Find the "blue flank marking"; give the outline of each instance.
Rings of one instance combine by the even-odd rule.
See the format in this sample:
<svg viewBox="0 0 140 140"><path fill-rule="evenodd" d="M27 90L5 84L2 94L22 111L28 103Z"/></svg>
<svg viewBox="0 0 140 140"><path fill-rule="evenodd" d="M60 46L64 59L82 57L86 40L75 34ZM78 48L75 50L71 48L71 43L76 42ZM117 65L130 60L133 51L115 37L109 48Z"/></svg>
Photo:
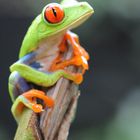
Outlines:
<svg viewBox="0 0 140 140"><path fill-rule="evenodd" d="M30 88L26 81L24 81L26 80L21 77L19 77L17 85L18 88L19 86L19 90L20 94L30 89Z"/></svg>
<svg viewBox="0 0 140 140"><path fill-rule="evenodd" d="M34 62L29 65L32 67L38 69L42 67L39 62Z"/></svg>
<svg viewBox="0 0 140 140"><path fill-rule="evenodd" d="M36 69L38 69L42 67L40 63L38 62L36 62L36 52L32 52L28 54L21 58L19 59L21 60L17 61L17 63L21 63L32 67Z"/></svg>
<svg viewBox="0 0 140 140"><path fill-rule="evenodd" d="M29 64L33 62L34 60L35 62L36 57L35 59L36 55L36 52L32 52L28 54L18 60L17 63L22 63L27 65L31 65Z"/></svg>
<svg viewBox="0 0 140 140"><path fill-rule="evenodd" d="M18 72L16 72L14 76L13 82L11 81L10 85L11 83L14 87L12 91L13 93L14 99L18 98L16 97L18 96L24 92L25 92L30 89L30 88L26 81L24 81L26 80L22 78Z"/></svg>

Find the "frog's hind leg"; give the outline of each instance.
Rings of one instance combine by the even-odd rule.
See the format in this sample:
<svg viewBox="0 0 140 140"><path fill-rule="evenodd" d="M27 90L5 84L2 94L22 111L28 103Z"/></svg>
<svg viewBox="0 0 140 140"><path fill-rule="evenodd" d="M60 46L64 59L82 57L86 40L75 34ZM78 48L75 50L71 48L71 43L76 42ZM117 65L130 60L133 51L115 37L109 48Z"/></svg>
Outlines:
<svg viewBox="0 0 140 140"><path fill-rule="evenodd" d="M19 103L22 101L25 105L26 104L27 106L28 102L25 98L22 98L21 94L29 90L30 90L30 88L25 79L21 77L19 73L17 71L13 71L15 72L12 72L9 78L8 87L9 85L9 91L11 98L13 102L13 105L11 109L13 115L17 122L18 122L19 118L19 115L16 114L20 114L23 107L23 104Z"/></svg>
<svg viewBox="0 0 140 140"><path fill-rule="evenodd" d="M46 96L44 92L38 90L32 89L30 87L26 81L27 80L23 79L17 71L13 71L9 78L9 89L10 95L14 103L11 109L12 112L17 122L20 120L20 117L22 113L22 111L24 107L25 106L29 108L35 112L39 112L43 111L43 106L39 104L36 103L36 98L38 98L44 101L44 107L49 106L47 107L52 107L54 103L52 99Z"/></svg>
<svg viewBox="0 0 140 140"><path fill-rule="evenodd" d="M36 102L36 98L40 99L44 101L44 107L48 106L49 107L53 107L54 103L54 102L51 98L47 97L43 91L35 90L36 89L32 89L30 90L19 96L18 96L13 105L11 110L12 110L13 115L15 118L17 122L19 122L24 106L25 106L32 110L36 113L41 113L39 112L43 111L43 106L41 104L37 104Z"/></svg>
<svg viewBox="0 0 140 140"><path fill-rule="evenodd" d="M30 89L31 89L29 85L24 78L23 79L17 71L13 71L15 72L12 72L9 78L8 87L9 85L9 91L12 101L14 102L17 97L23 93L29 90Z"/></svg>

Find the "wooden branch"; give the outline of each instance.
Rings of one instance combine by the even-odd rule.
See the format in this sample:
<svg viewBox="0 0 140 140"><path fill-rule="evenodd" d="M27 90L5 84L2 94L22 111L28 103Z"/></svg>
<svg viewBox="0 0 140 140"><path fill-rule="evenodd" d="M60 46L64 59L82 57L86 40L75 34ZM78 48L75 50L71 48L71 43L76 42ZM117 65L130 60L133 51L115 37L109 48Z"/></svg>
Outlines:
<svg viewBox="0 0 140 140"><path fill-rule="evenodd" d="M78 85L75 84L66 79L62 78L61 78L53 88L49 90L47 94L52 97L55 101L55 105L53 109L49 109L41 114L40 119L40 126L43 136L44 139L47 140L66 140L68 135L69 128L73 117L74 115L74 111L76 107L78 96L79 96ZM66 59L67 59L71 58L72 54L72 49L69 49L67 54L66 55ZM71 66L67 69L70 71L75 71L76 73L76 69L74 66Z"/></svg>
<svg viewBox="0 0 140 140"><path fill-rule="evenodd" d="M61 78L54 86L48 89L47 94L47 95L51 97L55 100L55 104L54 108L46 109L42 114L41 112L40 116L36 114L32 111L26 108L24 110L16 133L15 140L63 140L67 140L68 135L70 126L75 113L76 108L79 95L80 95L78 88L78 85L75 84L67 79ZM65 56L65 60L71 58L72 54L72 49L69 49ZM79 70L73 66L69 66L67 69L70 71L74 72L78 72Z"/></svg>
<svg viewBox="0 0 140 140"><path fill-rule="evenodd" d="M67 140L67 139L69 132L70 126L75 114L75 111L77 107L78 98L80 94L81 93L76 93L76 96L72 98L72 100L68 109L67 112L66 112L62 122L60 126L60 129L58 131L58 135L57 135L55 140Z"/></svg>
<svg viewBox="0 0 140 140"><path fill-rule="evenodd" d="M66 131L68 134L69 127L72 119L74 115L75 105L77 101L76 100L78 97L79 96L78 87L74 84L69 83L69 81L64 79L61 79L57 84L55 87L53 94L54 97L55 95L55 107L52 109L47 110L47 111L42 113L40 123L40 127L41 129L45 140L56 140L54 139L61 140L65 140L67 135L66 134L65 138L62 138L62 136L65 137L61 134Z"/></svg>

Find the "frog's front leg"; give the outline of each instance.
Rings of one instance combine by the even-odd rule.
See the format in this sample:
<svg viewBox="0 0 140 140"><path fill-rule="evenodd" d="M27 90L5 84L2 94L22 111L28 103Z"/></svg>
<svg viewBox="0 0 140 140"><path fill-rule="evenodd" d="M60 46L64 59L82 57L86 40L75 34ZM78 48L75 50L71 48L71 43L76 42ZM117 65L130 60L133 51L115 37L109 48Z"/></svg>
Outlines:
<svg viewBox="0 0 140 140"><path fill-rule="evenodd" d="M60 47L60 52L65 52L66 50L66 41L70 41L69 42L73 48L73 57L71 59L62 61L60 58L60 56L58 56L58 60L57 58L53 64L52 63L51 70L63 69L67 66L72 65L82 66L83 68L83 74L84 72L84 71L88 69L88 64L87 60L89 60L89 56L87 52L80 46L79 39L77 35L69 31L68 31L65 36L63 42L60 44L59 49Z"/></svg>
<svg viewBox="0 0 140 140"><path fill-rule="evenodd" d="M10 69L13 73L13 71L18 71L21 76L22 77L26 80L35 84L38 85L45 87L49 87L53 85L62 77L66 78L73 81L77 84L80 84L82 82L83 78L82 74L78 74L70 72L67 71L62 69L63 70L59 70L52 72L43 72L29 66L25 64L20 63L17 63L13 64L10 68Z"/></svg>

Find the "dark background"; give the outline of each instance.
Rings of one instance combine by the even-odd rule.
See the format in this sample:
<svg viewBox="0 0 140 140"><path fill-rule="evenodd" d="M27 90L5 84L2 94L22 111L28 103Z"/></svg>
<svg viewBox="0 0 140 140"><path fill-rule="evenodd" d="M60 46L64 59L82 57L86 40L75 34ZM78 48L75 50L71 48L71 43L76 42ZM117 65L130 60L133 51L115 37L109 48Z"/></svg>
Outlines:
<svg viewBox="0 0 140 140"><path fill-rule="evenodd" d="M80 37L81 43L89 53L91 57L89 64L91 69L86 73L83 84L80 87L81 91L81 95L78 106L77 115L75 120L71 128L69 140L136 140L140 140L140 97L140 30L140 0L108 0L104 1L98 0L87 0L94 7L95 13L87 22L80 27L74 30ZM22 1L16 0L8 1L10 0L0 0L0 41L1 45L0 56L0 94L1 92L0 101L0 139L5 140L12 140L14 136L16 128L16 123L11 114L10 109L12 104L8 92L8 86L9 66L18 59L18 55L20 46L27 29L36 15L41 12L42 8L52 0L45 1L41 0L37 1L33 0L26 0Z"/></svg>

